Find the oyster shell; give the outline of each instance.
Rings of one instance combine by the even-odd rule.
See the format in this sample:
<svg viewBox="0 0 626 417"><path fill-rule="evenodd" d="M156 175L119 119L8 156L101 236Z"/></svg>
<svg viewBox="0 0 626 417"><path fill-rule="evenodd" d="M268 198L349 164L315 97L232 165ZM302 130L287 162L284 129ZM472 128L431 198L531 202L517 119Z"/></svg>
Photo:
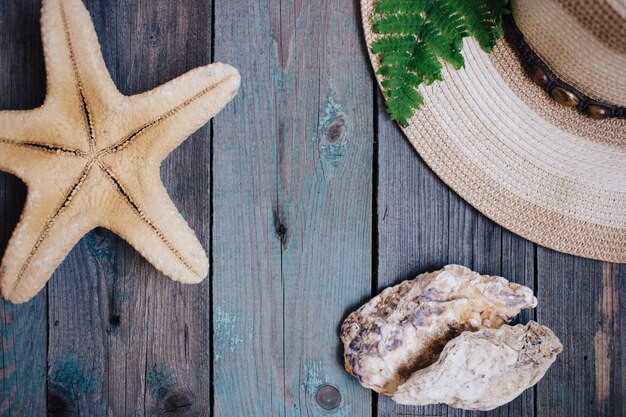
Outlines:
<svg viewBox="0 0 626 417"><path fill-rule="evenodd" d="M344 345L346 370L358 378L364 387L389 395L394 394L400 385L410 378L414 372L427 367L435 362L447 343L466 330L475 331L482 328L499 328L519 313L521 309L536 307L537 301L530 289L500 277L481 275L463 266L449 265L438 271L424 274L387 289L347 317L341 328L341 339Z"/></svg>
<svg viewBox="0 0 626 417"><path fill-rule="evenodd" d="M475 332L465 332L447 344L436 362L426 368L417 371L403 384L399 386L393 398L397 403L409 405L422 405L444 403L450 406L470 410L490 410L509 402L540 380L562 350L561 343L551 330L532 321L527 325L503 326L499 329L485 328Z"/></svg>

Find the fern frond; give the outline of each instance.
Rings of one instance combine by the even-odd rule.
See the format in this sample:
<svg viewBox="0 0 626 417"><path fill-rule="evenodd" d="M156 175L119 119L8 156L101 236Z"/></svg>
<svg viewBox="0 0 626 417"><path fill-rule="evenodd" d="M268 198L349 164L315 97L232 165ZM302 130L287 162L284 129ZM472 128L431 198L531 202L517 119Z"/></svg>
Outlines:
<svg viewBox="0 0 626 417"><path fill-rule="evenodd" d="M451 41L458 42L458 40L468 35L468 31L466 26L464 16L458 11L458 3L462 3L468 0L458 0L453 2L448 0L433 0L428 16L429 20L442 34L444 36Z"/></svg>
<svg viewBox="0 0 626 417"><path fill-rule="evenodd" d="M380 67L377 73L383 77L381 83L387 104L387 110L393 120L404 126L408 126L408 121L416 110L423 104L423 98L418 89L422 83L429 84L442 78L442 61L446 61L457 69L463 68L464 60L461 52L463 39L469 36L474 37L485 51L490 51L502 34L502 15L508 13L507 4L509 0L375 0L374 7L373 32L383 35L371 44L372 53L379 55Z"/></svg>
<svg viewBox="0 0 626 417"><path fill-rule="evenodd" d="M413 110L412 106L416 103L423 104L423 99L419 91L408 86L404 86L404 87L389 91L387 95L387 111L390 115L392 120L394 120L404 126L408 125L408 121L413 115Z"/></svg>
<svg viewBox="0 0 626 417"><path fill-rule="evenodd" d="M384 93L386 93L393 90L398 89L402 87L406 84L405 80L401 77L396 77L394 78L388 78L384 79L381 83L384 89Z"/></svg>
<svg viewBox="0 0 626 417"><path fill-rule="evenodd" d="M401 66L391 65L384 65L376 72L381 75L382 75L387 78L398 78L403 77L406 73L406 69Z"/></svg>
<svg viewBox="0 0 626 417"><path fill-rule="evenodd" d="M479 43L484 50L488 52L495 46L495 42L502 36L501 29L501 16L507 13L506 2L502 0L468 0L459 2L459 8L466 17L467 27L469 32Z"/></svg>
<svg viewBox="0 0 626 417"><path fill-rule="evenodd" d="M412 72L407 72L404 77L405 86L406 84L415 88L419 87L424 81L421 77Z"/></svg>
<svg viewBox="0 0 626 417"><path fill-rule="evenodd" d="M394 15L384 16L374 23L373 28L376 33L387 34L413 34L419 32L424 21L423 17L418 14L396 14Z"/></svg>
<svg viewBox="0 0 626 417"><path fill-rule="evenodd" d="M377 0L374 4L374 12L380 14L414 13L414 14L423 12L430 2L427 0Z"/></svg>
<svg viewBox="0 0 626 417"><path fill-rule="evenodd" d="M435 55L453 65L457 69L463 68L464 60L461 53L462 43L462 38L449 38L437 29L435 25L428 21L424 26L423 35L423 41Z"/></svg>
<svg viewBox="0 0 626 417"><path fill-rule="evenodd" d="M411 60L411 54L405 51L403 52L392 51L387 53L381 54L381 64L384 66L391 65L395 65L406 66Z"/></svg>
<svg viewBox="0 0 626 417"><path fill-rule="evenodd" d="M417 74L428 84L432 83L432 82L441 78L440 77L442 66L437 57L429 47L423 42L421 42L416 44L411 57L406 66L406 69L411 72Z"/></svg>
<svg viewBox="0 0 626 417"><path fill-rule="evenodd" d="M406 52L410 53L415 44L416 40L415 36L387 36L378 39L371 44L371 48L372 52L376 54L380 53L389 52Z"/></svg>

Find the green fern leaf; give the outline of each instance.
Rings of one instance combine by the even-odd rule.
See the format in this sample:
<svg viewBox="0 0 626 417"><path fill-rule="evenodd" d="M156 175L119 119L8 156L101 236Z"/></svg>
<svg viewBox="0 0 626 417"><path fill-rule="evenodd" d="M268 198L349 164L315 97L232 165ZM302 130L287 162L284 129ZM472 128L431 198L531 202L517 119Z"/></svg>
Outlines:
<svg viewBox="0 0 626 417"><path fill-rule="evenodd" d="M381 54L381 64L384 66L391 66L395 65L406 66L410 62L412 57L409 52L400 52L392 51L387 53Z"/></svg>
<svg viewBox="0 0 626 417"><path fill-rule="evenodd" d="M439 61L436 55L431 48L428 47L426 43L422 42L416 44L414 48L413 53L406 67L410 71L420 75L428 84L441 79L441 73L442 65Z"/></svg>
<svg viewBox="0 0 626 417"><path fill-rule="evenodd" d="M412 34L418 32L423 24L424 20L420 14L396 14L394 15L384 16L374 23L373 28L376 33L385 34Z"/></svg>
<svg viewBox="0 0 626 417"><path fill-rule="evenodd" d="M488 52L495 46L495 42L502 36L501 15L508 13L506 6L506 1L500 0L468 0L459 3L459 7L466 18L468 30L471 36L475 37L483 49Z"/></svg>
<svg viewBox="0 0 626 417"><path fill-rule="evenodd" d="M394 65L384 65L376 72L379 74L389 79L396 78L401 78L405 75L406 71L405 67Z"/></svg>
<svg viewBox="0 0 626 417"><path fill-rule="evenodd" d="M374 12L380 14L415 13L419 13L423 12L430 2L427 0L390 0L388 1L379 1L375 2L374 7Z"/></svg>
<svg viewBox="0 0 626 417"><path fill-rule="evenodd" d="M382 81L381 84L386 91L384 92L390 91L401 88L405 85L405 80L402 78L387 78Z"/></svg>
<svg viewBox="0 0 626 417"><path fill-rule="evenodd" d="M462 38L448 38L433 25L430 22L424 25L423 36L423 41L434 54L443 60L453 65L457 69L463 68L464 60L461 53L462 43Z"/></svg>
<svg viewBox="0 0 626 417"><path fill-rule="evenodd" d="M502 35L502 16L508 13L507 4L509 0L374 0L373 31L381 36L371 44L371 51L379 56L380 67L377 73L383 77L381 83L390 117L404 127L413 114L423 103L423 98L418 89L421 84L429 84L442 78L442 60L449 63L458 70L463 67L464 61L461 51L464 37L474 37L483 49L489 52Z"/></svg>
<svg viewBox="0 0 626 417"><path fill-rule="evenodd" d="M468 35L464 17L464 16L459 13L457 1L453 3L445 0L434 0L432 6L429 10L429 20L442 34L444 36L452 42L458 42L458 40ZM467 0L458 0L459 4Z"/></svg>
<svg viewBox="0 0 626 417"><path fill-rule="evenodd" d="M389 52L406 52L410 53L415 44L416 40L415 36L387 36L378 39L372 43L371 48L372 52L376 54L380 53Z"/></svg>

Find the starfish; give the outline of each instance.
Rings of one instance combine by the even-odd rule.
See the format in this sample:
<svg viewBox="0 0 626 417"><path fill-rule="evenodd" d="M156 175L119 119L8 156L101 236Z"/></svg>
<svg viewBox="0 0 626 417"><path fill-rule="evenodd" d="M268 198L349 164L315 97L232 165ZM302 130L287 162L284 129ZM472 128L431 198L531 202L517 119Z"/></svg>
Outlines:
<svg viewBox="0 0 626 417"><path fill-rule="evenodd" d="M0 269L0 287L4 298L14 303L27 302L44 287L54 271L81 238L96 227L103 227L122 237L159 270L174 280L184 283L198 283L207 276L208 260L202 245L176 208L160 180L160 166L163 160L190 135L205 124L236 95L241 78L235 68L218 63L195 69L149 92L127 97L118 91L107 70L89 12L80 0L43 0L41 27L47 76L47 94L42 106L31 111L0 111L0 170L14 174L26 183L28 191L24 211L7 247Z"/></svg>

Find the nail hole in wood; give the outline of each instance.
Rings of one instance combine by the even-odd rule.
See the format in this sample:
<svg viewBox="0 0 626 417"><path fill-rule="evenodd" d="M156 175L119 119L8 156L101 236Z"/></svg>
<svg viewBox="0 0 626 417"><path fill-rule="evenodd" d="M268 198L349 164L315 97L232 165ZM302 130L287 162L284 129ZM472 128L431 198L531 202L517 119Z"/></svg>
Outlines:
<svg viewBox="0 0 626 417"><path fill-rule="evenodd" d="M157 47L159 44L158 34L156 33L152 33L154 34L149 35L148 40L148 45L151 47Z"/></svg>
<svg viewBox="0 0 626 417"><path fill-rule="evenodd" d="M110 325L115 326L119 326L121 321L120 315L116 314L111 314L109 318L109 321Z"/></svg>
<svg viewBox="0 0 626 417"><path fill-rule="evenodd" d="M316 399L317 402L320 407L326 410L331 410L337 408L341 403L342 398L340 393L338 389L331 385L324 385L317 390Z"/></svg>

